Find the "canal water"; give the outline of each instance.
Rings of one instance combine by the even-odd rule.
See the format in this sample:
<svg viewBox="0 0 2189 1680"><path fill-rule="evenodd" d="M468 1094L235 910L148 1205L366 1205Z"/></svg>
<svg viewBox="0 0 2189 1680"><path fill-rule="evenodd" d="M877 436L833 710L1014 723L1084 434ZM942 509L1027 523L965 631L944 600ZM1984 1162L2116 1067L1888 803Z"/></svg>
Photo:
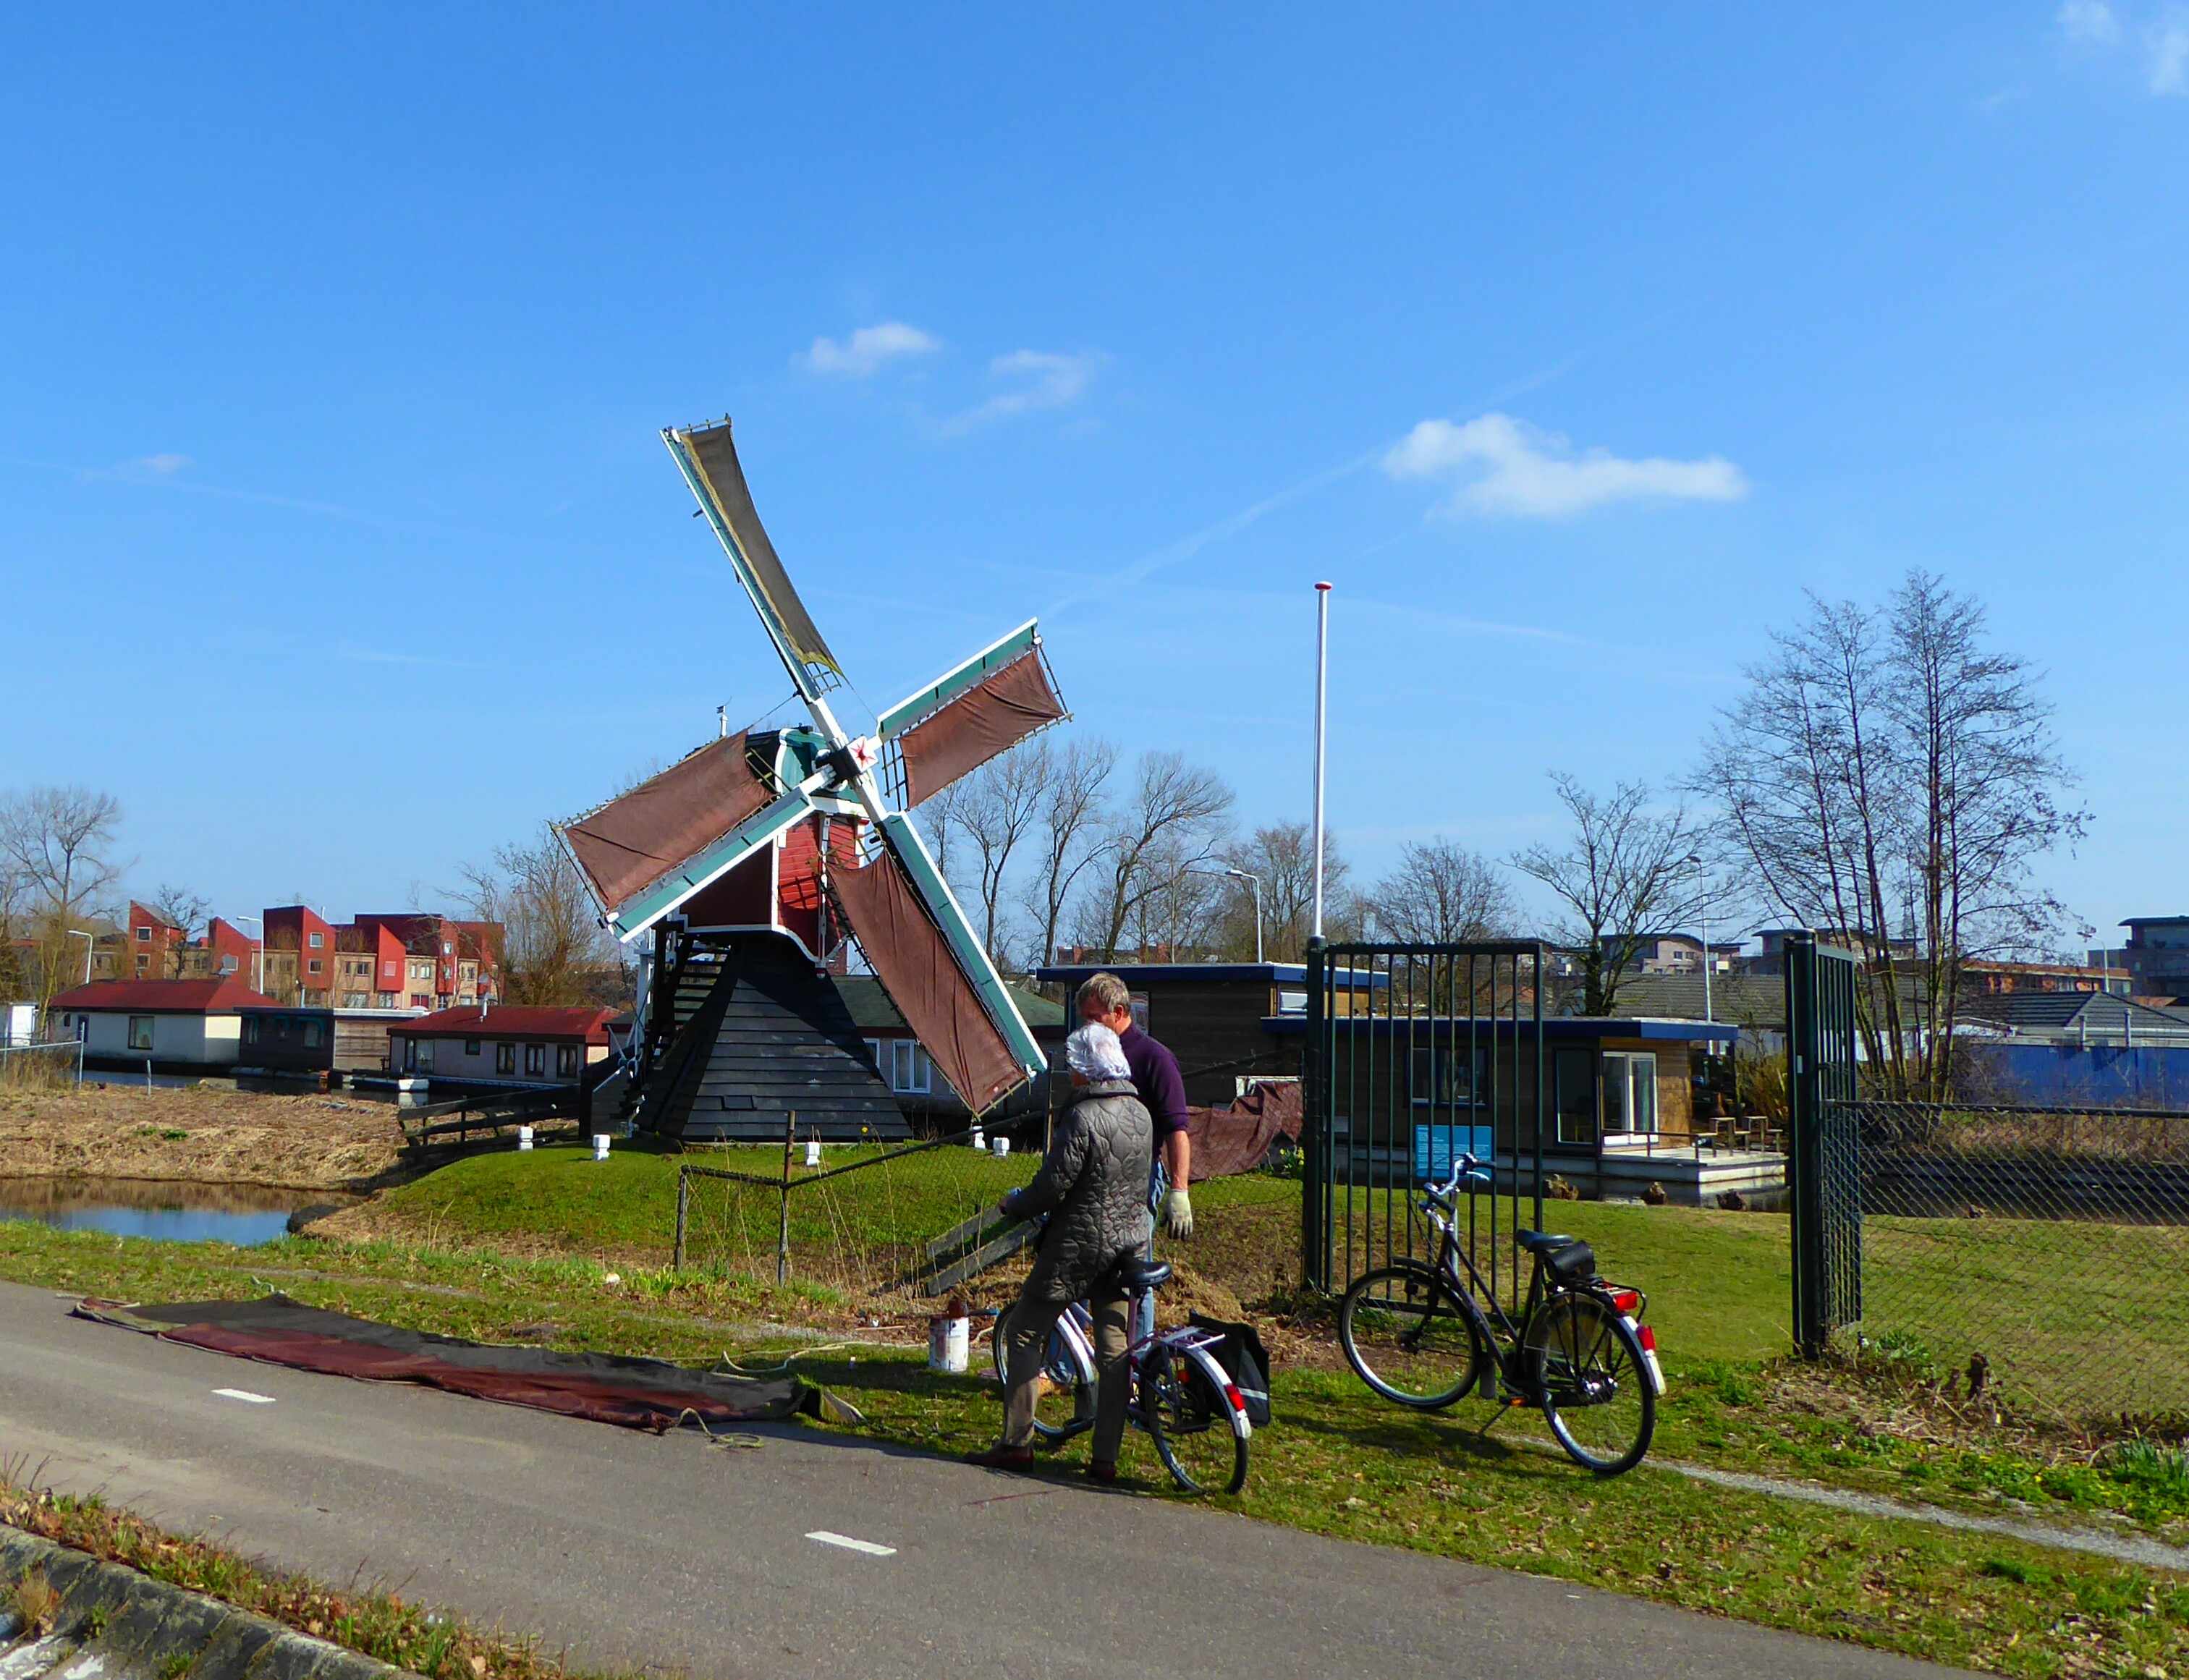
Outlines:
<svg viewBox="0 0 2189 1680"><path fill-rule="evenodd" d="M263 1244L285 1234L292 1213L309 1206L325 1207L351 1199L317 1192L260 1187L117 1179L0 1179L0 1220L31 1220L58 1229L178 1242L218 1241L244 1247Z"/></svg>

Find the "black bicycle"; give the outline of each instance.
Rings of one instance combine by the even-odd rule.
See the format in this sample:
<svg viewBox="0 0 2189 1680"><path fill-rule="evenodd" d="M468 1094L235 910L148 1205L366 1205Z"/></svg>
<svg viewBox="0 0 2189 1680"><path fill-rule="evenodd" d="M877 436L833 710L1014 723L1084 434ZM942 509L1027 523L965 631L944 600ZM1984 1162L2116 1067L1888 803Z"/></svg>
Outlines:
<svg viewBox="0 0 2189 1680"><path fill-rule="evenodd" d="M1578 1238L1525 1230L1514 1235L1535 1264L1518 1324L1501 1307L1457 1234L1457 1200L1461 1191L1490 1188L1490 1173L1475 1157L1462 1154L1447 1183L1428 1185L1419 1208L1439 1233L1434 1262L1403 1261L1365 1273L1345 1293L1339 1311L1339 1337L1349 1363L1373 1391L1404 1406L1426 1411L1446 1408L1467 1394L1541 1408L1558 1442L1578 1463L1600 1476L1617 1476L1640 1462L1650 1444L1663 1379L1642 1293L1604 1281L1590 1245Z"/></svg>

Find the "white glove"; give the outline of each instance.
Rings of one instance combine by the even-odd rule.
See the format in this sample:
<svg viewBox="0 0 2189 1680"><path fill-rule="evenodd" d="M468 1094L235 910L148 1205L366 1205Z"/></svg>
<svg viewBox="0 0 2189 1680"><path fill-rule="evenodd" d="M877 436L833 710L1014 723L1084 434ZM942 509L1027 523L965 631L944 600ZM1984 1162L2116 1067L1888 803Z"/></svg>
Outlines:
<svg viewBox="0 0 2189 1680"><path fill-rule="evenodd" d="M1185 1187L1174 1187L1168 1191L1165 1199L1165 1219L1168 1234L1174 1239L1184 1240L1191 1238L1193 1230L1193 1215L1188 1191Z"/></svg>

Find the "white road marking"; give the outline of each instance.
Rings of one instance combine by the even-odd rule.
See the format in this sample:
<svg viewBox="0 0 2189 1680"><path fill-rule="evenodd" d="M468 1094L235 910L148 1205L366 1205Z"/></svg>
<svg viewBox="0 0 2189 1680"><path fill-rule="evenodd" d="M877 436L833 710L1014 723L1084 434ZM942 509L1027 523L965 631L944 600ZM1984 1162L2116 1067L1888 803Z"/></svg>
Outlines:
<svg viewBox="0 0 2189 1680"><path fill-rule="evenodd" d="M212 1391L216 1395L252 1404L275 1404L275 1397L263 1394L235 1388L219 1388Z"/></svg>
<svg viewBox="0 0 2189 1680"><path fill-rule="evenodd" d="M895 1556L897 1548L845 1536L824 1530L808 1532L805 1537L812 1541L876 1557Z"/></svg>

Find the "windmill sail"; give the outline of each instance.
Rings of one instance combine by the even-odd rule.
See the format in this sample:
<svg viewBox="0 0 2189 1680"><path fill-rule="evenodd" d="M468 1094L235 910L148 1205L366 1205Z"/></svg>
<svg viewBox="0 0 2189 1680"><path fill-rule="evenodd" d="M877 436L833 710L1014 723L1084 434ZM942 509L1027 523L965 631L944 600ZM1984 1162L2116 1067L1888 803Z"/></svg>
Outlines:
<svg viewBox="0 0 2189 1680"><path fill-rule="evenodd" d="M961 1100L977 1115L1027 1081L1028 1076L989 1015L934 919L929 915L896 852L885 847L867 868L831 871L829 883L882 987Z"/></svg>
<svg viewBox="0 0 2189 1680"><path fill-rule="evenodd" d="M726 420L718 425L676 430L671 434L690 456L718 531L727 536L793 653L806 664L823 666L841 676L841 669L797 595L758 517L732 442L731 424Z"/></svg>
<svg viewBox="0 0 2189 1680"><path fill-rule="evenodd" d="M897 737L908 805L917 805L1031 734L1067 715L1050 683L1040 650L1036 646Z"/></svg>
<svg viewBox="0 0 2189 1680"><path fill-rule="evenodd" d="M748 761L746 737L742 733L711 742L667 769L562 829L567 846L604 913L611 913L766 806L773 795L755 774Z"/></svg>

